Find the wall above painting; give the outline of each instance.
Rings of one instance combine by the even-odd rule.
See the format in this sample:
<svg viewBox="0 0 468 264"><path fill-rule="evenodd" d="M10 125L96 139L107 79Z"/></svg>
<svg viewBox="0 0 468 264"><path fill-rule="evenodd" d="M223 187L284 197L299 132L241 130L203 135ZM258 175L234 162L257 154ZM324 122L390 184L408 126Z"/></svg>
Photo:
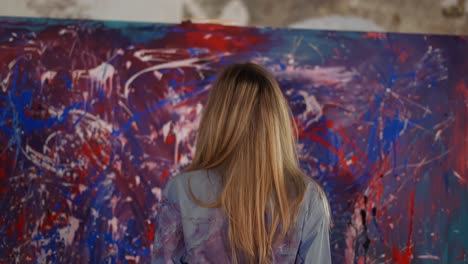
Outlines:
<svg viewBox="0 0 468 264"><path fill-rule="evenodd" d="M313 29L327 29L365 31L385 31L415 33L448 34L468 35L468 0L422 0L418 1L402 0L331 0L325 1L313 0L199 0L67 0L0 0L1 9L0 16L20 16L39 17L76 18L177 23L186 18L195 18L205 20L227 21L241 25L272 26L286 27L290 26Z"/></svg>

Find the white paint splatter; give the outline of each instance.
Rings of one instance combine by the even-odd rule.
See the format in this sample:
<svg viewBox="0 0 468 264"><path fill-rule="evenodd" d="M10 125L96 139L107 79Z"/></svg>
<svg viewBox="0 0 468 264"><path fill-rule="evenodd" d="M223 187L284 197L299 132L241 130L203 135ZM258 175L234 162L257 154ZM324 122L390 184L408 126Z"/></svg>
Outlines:
<svg viewBox="0 0 468 264"><path fill-rule="evenodd" d="M210 61L214 59L230 55L226 52L215 55L206 57L189 58L189 59L176 60L151 66L139 71L129 78L125 84L124 89L123 97L128 98L131 88L132 90L131 84L140 76L146 73L151 72L162 69L167 69L183 67L190 67L200 69L204 67L196 62L205 61Z"/></svg>
<svg viewBox="0 0 468 264"><path fill-rule="evenodd" d="M170 121L168 122L165 124L164 124L162 129L163 135L164 140L166 140L167 137L171 127L171 123L173 122Z"/></svg>
<svg viewBox="0 0 468 264"><path fill-rule="evenodd" d="M112 235L115 239L117 237L118 233L117 234L118 228L118 222L119 222L117 218L115 216L110 220L108 220L108 225L109 227L112 231Z"/></svg>
<svg viewBox="0 0 468 264"><path fill-rule="evenodd" d="M422 259L438 260L441 259L437 256L433 255L426 254L428 255L418 255L417 258Z"/></svg>
<svg viewBox="0 0 468 264"><path fill-rule="evenodd" d="M354 70L348 70L344 67L340 66L324 67L314 66L316 67L304 66L296 66L288 65L284 70L279 66L272 67L272 71L278 79L296 79L304 81L309 81L313 84L317 86L333 86L339 88L343 88L347 83L351 82L354 77L359 74Z"/></svg>
<svg viewBox="0 0 468 264"><path fill-rule="evenodd" d="M68 219L69 223L65 228L62 228L58 230L59 233L61 238L65 243L67 245L72 245L74 239L75 233L79 226L80 220L72 216L71 215Z"/></svg>
<svg viewBox="0 0 468 264"><path fill-rule="evenodd" d="M41 74L41 78L40 76L41 82L41 86L47 81L52 81L50 80L54 79L57 74L57 72L55 71L51 71L49 70Z"/></svg>
<svg viewBox="0 0 468 264"><path fill-rule="evenodd" d="M97 83L98 86L103 88L105 94L106 94L108 98L111 94L111 93L113 86L113 77L115 73L115 68L111 65L107 63L103 63L101 64L95 68L88 70L90 79Z"/></svg>
<svg viewBox="0 0 468 264"><path fill-rule="evenodd" d="M313 123L317 122L323 115L322 107L321 106L318 102L314 95L310 94L303 90L302 90L298 92L304 99L305 104L306 102L306 107L305 111L301 114L301 119L303 120L307 120L306 123L306 127L307 127Z"/></svg>

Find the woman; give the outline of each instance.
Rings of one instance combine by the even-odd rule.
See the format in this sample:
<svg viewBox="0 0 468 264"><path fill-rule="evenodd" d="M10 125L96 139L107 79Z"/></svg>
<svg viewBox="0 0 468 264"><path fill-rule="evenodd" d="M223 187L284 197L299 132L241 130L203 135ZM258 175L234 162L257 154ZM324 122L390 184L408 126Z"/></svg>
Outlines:
<svg viewBox="0 0 468 264"><path fill-rule="evenodd" d="M164 189L157 217L153 259L153 263L318 263L323 264L330 263L329 232L329 207L324 193L320 187L300 170L296 153L291 111L276 81L264 68L251 63L231 65L222 71L214 84L203 113L198 134L193 162L185 172L169 180Z"/></svg>

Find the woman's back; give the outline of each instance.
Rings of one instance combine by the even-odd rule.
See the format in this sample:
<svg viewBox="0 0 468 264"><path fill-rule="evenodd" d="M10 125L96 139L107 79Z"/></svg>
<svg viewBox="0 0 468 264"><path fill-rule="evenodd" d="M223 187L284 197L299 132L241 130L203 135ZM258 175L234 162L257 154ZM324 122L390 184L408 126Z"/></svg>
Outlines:
<svg viewBox="0 0 468 264"><path fill-rule="evenodd" d="M247 63L231 65L222 70L213 84L201 118L192 160L185 172L171 180L165 189L157 215L156 241L154 251L154 263L263 263L330 263L328 233L329 211L324 192L315 182L305 176L300 167L296 146L296 135L293 130L294 122L288 103L275 79L267 70L256 64Z"/></svg>
<svg viewBox="0 0 468 264"><path fill-rule="evenodd" d="M219 197L222 190L221 178L217 170L197 170L183 173L174 177L166 184L158 211L157 227L153 253L153 263L231 263L231 258L228 234L228 221L223 211L219 208L203 207L193 200L189 187L194 196L202 202L207 203L214 201ZM307 186L303 200L300 206L293 234L289 234L283 242L273 246L272 253L272 263L318 263L323 264L330 263L329 232L329 221L327 215L326 203L319 187L312 181L307 181ZM240 263L244 262L240 256Z"/></svg>

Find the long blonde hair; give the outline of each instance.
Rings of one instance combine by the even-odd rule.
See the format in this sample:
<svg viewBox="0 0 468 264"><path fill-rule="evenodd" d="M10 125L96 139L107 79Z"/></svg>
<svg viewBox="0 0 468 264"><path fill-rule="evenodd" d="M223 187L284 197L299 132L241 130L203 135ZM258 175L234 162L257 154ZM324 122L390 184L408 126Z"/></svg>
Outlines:
<svg viewBox="0 0 468 264"><path fill-rule="evenodd" d="M271 74L256 64L247 63L231 65L223 70L214 83L203 113L197 137L194 159L186 171L217 168L222 168L221 178L222 188L219 199L210 203L201 202L191 191L189 178L189 190L193 199L202 206L212 208L221 207L226 214L228 221L228 235L233 263L238 263L240 258L249 263L271 263L272 249L275 244L286 239L290 231L294 229L300 205L303 199L306 187L306 178L299 167L295 144L296 137L293 130L292 114L279 86Z"/></svg>

